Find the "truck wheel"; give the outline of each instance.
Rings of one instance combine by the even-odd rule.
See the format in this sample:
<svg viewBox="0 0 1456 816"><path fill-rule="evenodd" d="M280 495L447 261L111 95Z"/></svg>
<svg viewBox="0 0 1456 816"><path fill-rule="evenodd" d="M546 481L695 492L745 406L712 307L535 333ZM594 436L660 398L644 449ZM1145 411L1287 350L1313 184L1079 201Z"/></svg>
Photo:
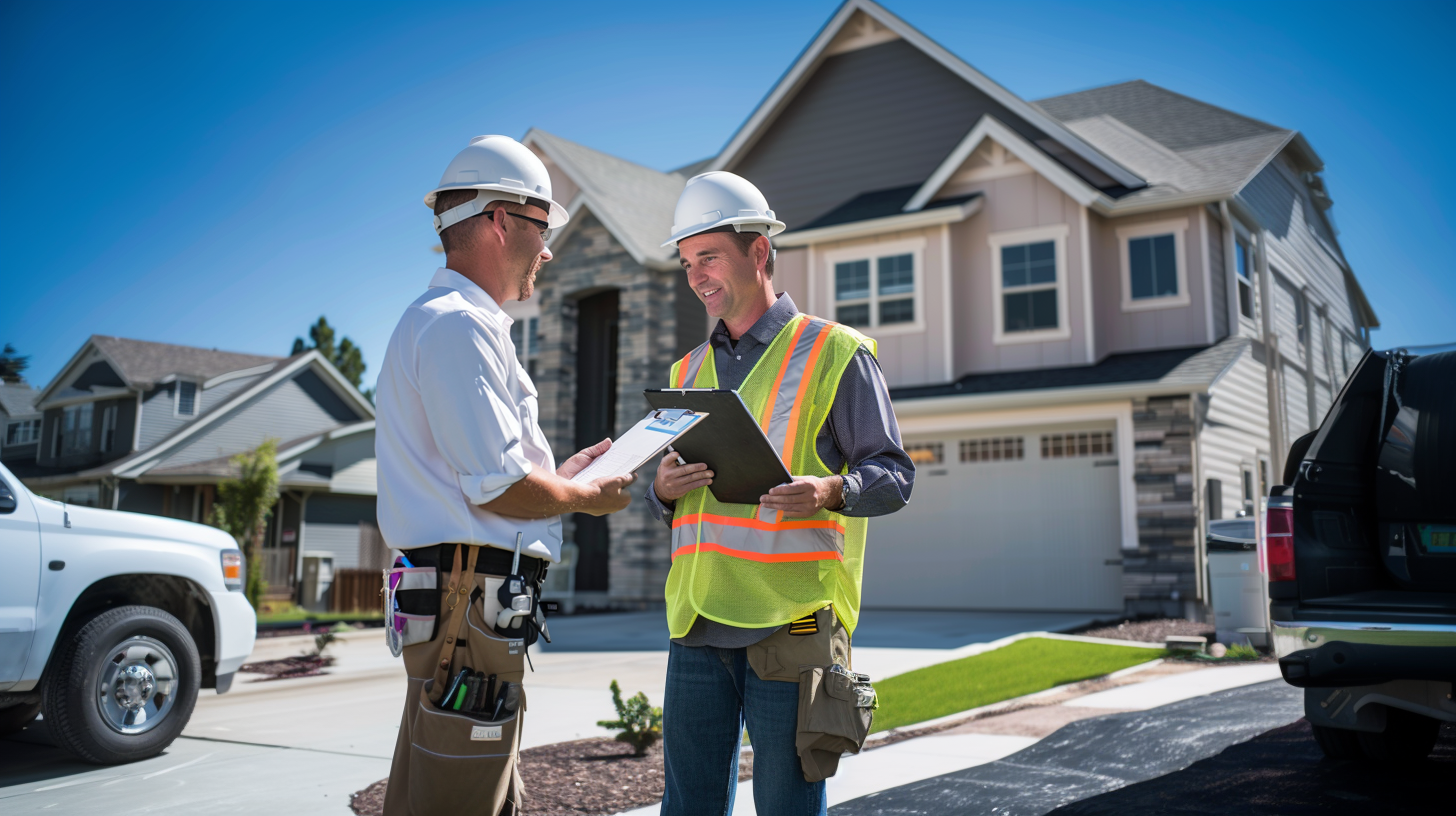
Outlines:
<svg viewBox="0 0 1456 816"><path fill-rule="evenodd" d="M42 705L45 719L58 746L86 761L99 764L118 764L158 755L182 732L195 706L201 679L200 657L190 633L173 615L149 606L122 606L103 612L84 625L54 656L44 684Z"/></svg>
<svg viewBox="0 0 1456 816"><path fill-rule="evenodd" d="M0 709L0 736L21 731L35 719L40 712L40 703L22 703L2 709Z"/></svg>
<svg viewBox="0 0 1456 816"><path fill-rule="evenodd" d="M1406 762L1424 760L1433 750L1439 735L1440 722L1432 718L1387 706L1385 731L1378 733L1358 732L1358 738L1363 752L1369 759L1384 763Z"/></svg>
<svg viewBox="0 0 1456 816"><path fill-rule="evenodd" d="M1313 737L1326 758L1333 760L1355 760L1364 758L1357 732L1350 730L1312 724Z"/></svg>

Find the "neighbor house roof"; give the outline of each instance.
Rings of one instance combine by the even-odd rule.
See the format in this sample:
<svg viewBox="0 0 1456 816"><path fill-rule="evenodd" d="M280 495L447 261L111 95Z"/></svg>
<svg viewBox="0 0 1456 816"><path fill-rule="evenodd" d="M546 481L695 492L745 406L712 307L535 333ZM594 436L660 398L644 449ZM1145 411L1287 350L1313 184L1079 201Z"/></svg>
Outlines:
<svg viewBox="0 0 1456 816"><path fill-rule="evenodd" d="M221 374L278 362L282 357L241 353L98 335L93 335L90 341L118 367L118 372L132 387L147 388L172 375L202 379L208 379Z"/></svg>
<svg viewBox="0 0 1456 816"><path fill-rule="evenodd" d="M40 413L34 406L40 391L24 384L0 384L0 409L11 418Z"/></svg>
<svg viewBox="0 0 1456 816"><path fill-rule="evenodd" d="M1035 105L1105 153L1149 181L1148 186L1119 197L1114 207L1118 210L1198 194L1224 198L1238 191L1287 145L1294 141L1304 163L1317 170L1322 166L1319 159L1297 133L1167 90L1141 79L1036 101Z"/></svg>
<svg viewBox="0 0 1456 816"><path fill-rule="evenodd" d="M671 234L675 204L686 182L685 176L655 170L584 146L538 129L532 129L522 141L538 146L582 189L577 199L569 204L573 215L584 205L604 224L639 264L675 267L676 249L659 245ZM552 243L571 231L573 225L569 224Z"/></svg>

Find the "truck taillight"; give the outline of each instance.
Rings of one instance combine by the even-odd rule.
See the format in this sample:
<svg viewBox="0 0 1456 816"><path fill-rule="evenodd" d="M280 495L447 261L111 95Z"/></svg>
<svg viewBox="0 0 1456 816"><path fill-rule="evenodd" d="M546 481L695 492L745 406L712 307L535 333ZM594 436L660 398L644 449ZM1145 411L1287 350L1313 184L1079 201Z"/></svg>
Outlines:
<svg viewBox="0 0 1456 816"><path fill-rule="evenodd" d="M1293 515L1292 501L1286 497L1278 498L1271 496L1266 514L1266 554L1269 582L1294 581L1296 577L1294 554Z"/></svg>
<svg viewBox="0 0 1456 816"><path fill-rule="evenodd" d="M241 591L244 583L244 559L240 550L224 550L221 554L221 564L225 586L232 591Z"/></svg>

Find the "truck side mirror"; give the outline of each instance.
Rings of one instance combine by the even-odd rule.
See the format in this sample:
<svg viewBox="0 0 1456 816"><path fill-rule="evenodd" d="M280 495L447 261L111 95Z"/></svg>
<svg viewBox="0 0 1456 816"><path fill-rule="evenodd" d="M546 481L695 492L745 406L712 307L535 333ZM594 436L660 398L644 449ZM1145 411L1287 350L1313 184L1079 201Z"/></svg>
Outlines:
<svg viewBox="0 0 1456 816"><path fill-rule="evenodd" d="M15 495L9 486L2 480L0 480L0 514L9 514L15 512L18 506L18 502Z"/></svg>

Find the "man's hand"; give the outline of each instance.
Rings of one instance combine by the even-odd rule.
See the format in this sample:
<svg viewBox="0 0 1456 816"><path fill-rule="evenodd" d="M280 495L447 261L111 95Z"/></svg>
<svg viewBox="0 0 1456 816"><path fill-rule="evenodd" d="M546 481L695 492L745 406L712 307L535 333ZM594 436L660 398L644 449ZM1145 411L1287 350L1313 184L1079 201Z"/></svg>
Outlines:
<svg viewBox="0 0 1456 816"><path fill-rule="evenodd" d="M625 489L636 480L635 474L627 474L622 476L601 478L591 481L590 485L599 491L598 495L591 500L589 508L582 511L591 515L600 516L616 512L626 508L630 504L631 494Z"/></svg>
<svg viewBox="0 0 1456 816"><path fill-rule="evenodd" d="M702 463L678 465L679 454L668 450L660 461L653 485L654 493L662 502L673 502L697 488L710 485L714 474Z"/></svg>
<svg viewBox="0 0 1456 816"><path fill-rule="evenodd" d="M805 517L813 515L821 509L837 509L843 505L842 479L837 476L822 478L811 476L798 476L790 483L772 488L768 494L761 497L760 504L766 508L783 512L786 517Z"/></svg>
<svg viewBox="0 0 1456 816"><path fill-rule="evenodd" d="M556 475L569 480L586 467L594 460L609 450L612 444L611 438L607 438L598 443L580 451L569 458L557 468Z"/></svg>

